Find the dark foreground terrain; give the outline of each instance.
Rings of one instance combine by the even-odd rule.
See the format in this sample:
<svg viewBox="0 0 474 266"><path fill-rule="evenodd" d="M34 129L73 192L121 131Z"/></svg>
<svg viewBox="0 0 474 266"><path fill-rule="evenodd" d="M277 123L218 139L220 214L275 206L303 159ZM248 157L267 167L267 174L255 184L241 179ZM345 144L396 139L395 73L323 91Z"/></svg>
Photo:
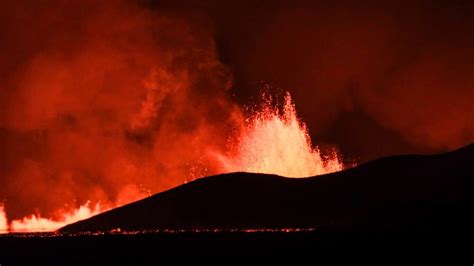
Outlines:
<svg viewBox="0 0 474 266"><path fill-rule="evenodd" d="M351 260L356 256L386 256L382 262L390 261L402 255L415 255L425 261L441 257L453 260L463 260L471 266L474 261L474 172L474 144L452 152L438 155L412 155L387 157L337 173L304 179L289 179L277 176L239 173L204 178L62 228L58 234L12 235L0 236L0 265L13 265L23 262L62 265L77 262L88 264L93 262L126 264L131 263L199 262L208 261L234 262L236 256L245 256L237 260L248 263L255 262L254 256L259 256L266 264L270 261L280 262L286 260L291 263L312 259ZM306 229L300 232L283 229ZM141 232L132 235L124 232Z"/></svg>
<svg viewBox="0 0 474 266"><path fill-rule="evenodd" d="M432 265L432 261L441 262L449 261L448 265L471 265L474 260L472 238L472 231L467 232L459 229L455 223L448 228L421 229L408 226L395 229L379 228L329 228L307 232L255 232L251 233L241 232L213 232L159 233L84 235L68 235L56 236L34 235L24 236L12 235L0 237L0 265L69 265L80 264L84 265L109 264L131 265L135 264L204 263L216 262L223 266L233 262L239 265L267 265L271 263L277 265L293 265L297 264L314 265L314 262L329 261L333 264L356 264L362 258L381 265L386 265L395 262L401 262L405 265L410 265L416 262L421 265Z"/></svg>

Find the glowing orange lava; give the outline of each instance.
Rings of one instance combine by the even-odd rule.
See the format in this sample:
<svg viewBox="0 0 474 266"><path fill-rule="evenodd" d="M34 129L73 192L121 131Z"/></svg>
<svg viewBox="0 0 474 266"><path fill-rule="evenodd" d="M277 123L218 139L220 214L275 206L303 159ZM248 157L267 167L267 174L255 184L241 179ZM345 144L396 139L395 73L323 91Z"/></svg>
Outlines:
<svg viewBox="0 0 474 266"><path fill-rule="evenodd" d="M276 174L288 177L305 177L324 174L342 170L343 166L338 156L335 152L328 157L323 157L317 147L313 147L306 125L298 119L294 104L289 93L286 93L282 114L277 107L273 106L271 97L264 97L263 107L246 120L246 125L230 152L228 156L218 156L223 166L223 172L235 172L240 171L272 174Z"/></svg>

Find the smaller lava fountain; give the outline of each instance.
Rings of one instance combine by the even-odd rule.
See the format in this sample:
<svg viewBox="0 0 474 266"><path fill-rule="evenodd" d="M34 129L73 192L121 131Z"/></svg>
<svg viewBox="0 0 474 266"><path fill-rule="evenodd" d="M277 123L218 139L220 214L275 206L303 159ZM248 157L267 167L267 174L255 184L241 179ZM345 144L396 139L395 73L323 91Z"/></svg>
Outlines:
<svg viewBox="0 0 474 266"><path fill-rule="evenodd" d="M110 209L110 208L102 206L99 203L92 207L88 201L86 204L82 205L76 209L65 210L65 211L57 210L60 216L56 218L47 218L43 217L38 213L29 215L17 220L13 220L9 225L5 211L4 206L0 204L0 234L12 232L18 233L41 232L49 232L54 231L68 224L76 222L93 216L106 211Z"/></svg>
<svg viewBox="0 0 474 266"><path fill-rule="evenodd" d="M61 214L61 217L58 219L45 218L38 214L37 215L33 214L29 216L23 218L19 220L13 220L10 226L10 230L14 232L44 232L53 231L58 229L68 224L76 222L80 220L86 219L100 213L108 210L109 209L103 208L98 204L94 207L88 206L91 204L87 203L77 208Z"/></svg>

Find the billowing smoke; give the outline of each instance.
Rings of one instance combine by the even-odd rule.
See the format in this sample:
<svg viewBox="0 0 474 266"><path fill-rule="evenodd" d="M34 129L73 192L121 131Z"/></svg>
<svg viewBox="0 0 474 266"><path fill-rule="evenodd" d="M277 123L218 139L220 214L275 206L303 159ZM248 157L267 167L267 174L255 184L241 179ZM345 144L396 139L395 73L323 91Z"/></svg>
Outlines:
<svg viewBox="0 0 474 266"><path fill-rule="evenodd" d="M38 210L43 216L50 217L56 209L77 207L89 200L115 203L126 202L182 183L194 173L199 176L211 170L208 163L202 162L207 149L218 150L224 147L228 136L240 118L240 112L227 96L231 81L230 71L217 60L213 35L203 20L161 13L128 1L49 1L47 5L41 5L35 1L9 1L0 8L0 31L3 37L0 43L0 96L1 106L0 127L1 161L0 195L9 216L18 218Z"/></svg>

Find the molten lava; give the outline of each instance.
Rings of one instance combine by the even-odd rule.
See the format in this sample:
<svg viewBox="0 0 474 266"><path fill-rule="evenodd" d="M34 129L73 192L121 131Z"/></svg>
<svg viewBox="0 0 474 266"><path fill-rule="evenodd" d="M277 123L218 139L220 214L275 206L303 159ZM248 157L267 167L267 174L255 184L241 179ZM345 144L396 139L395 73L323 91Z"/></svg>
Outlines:
<svg viewBox="0 0 474 266"><path fill-rule="evenodd" d="M263 103L262 107L246 119L246 125L230 150L228 156L218 156L223 166L223 172L235 172L240 171L271 174L276 174L288 177L305 177L324 174L342 170L344 166L339 159L337 153L333 152L330 156L323 157L318 148L313 147L306 125L298 119L294 104L289 93L287 93L284 99L284 106L281 114L278 108L272 105L272 97L263 96Z"/></svg>

